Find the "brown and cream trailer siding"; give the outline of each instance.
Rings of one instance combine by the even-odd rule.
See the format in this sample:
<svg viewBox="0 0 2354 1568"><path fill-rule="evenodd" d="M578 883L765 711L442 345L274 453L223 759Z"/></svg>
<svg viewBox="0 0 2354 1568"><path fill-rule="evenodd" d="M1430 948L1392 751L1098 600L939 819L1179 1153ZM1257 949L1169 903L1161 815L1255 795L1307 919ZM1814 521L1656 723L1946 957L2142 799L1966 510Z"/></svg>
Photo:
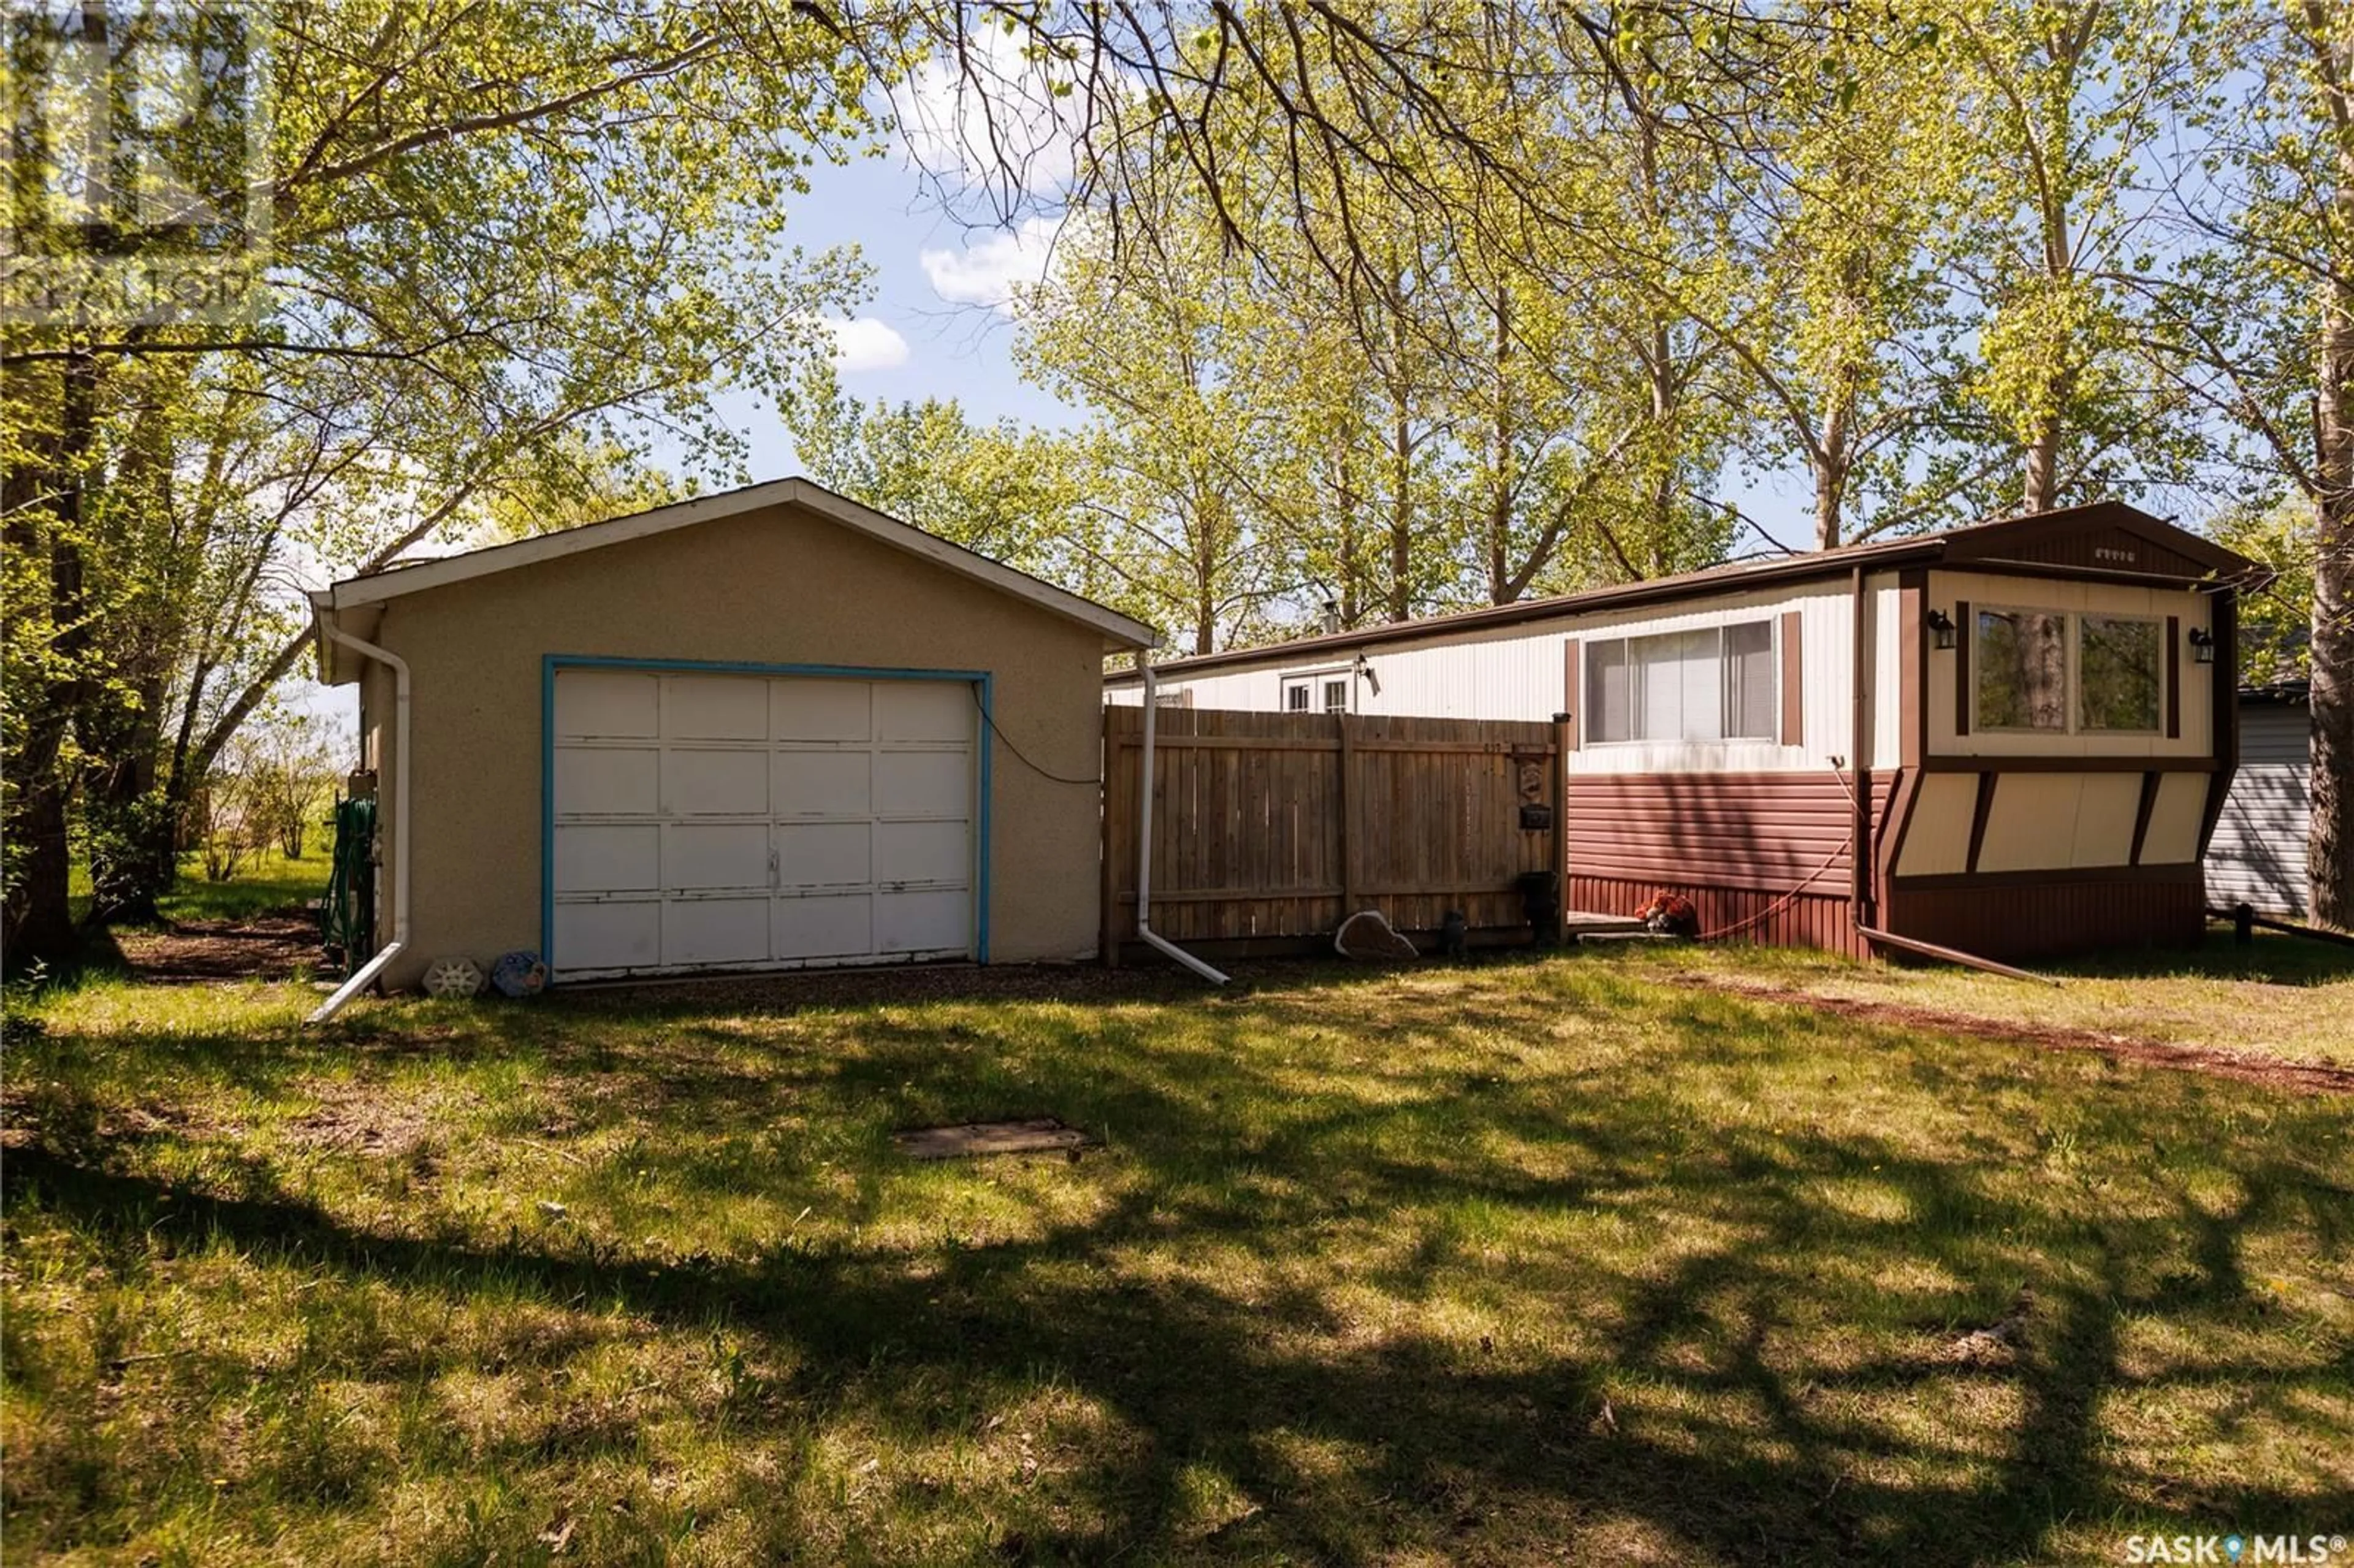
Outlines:
<svg viewBox="0 0 2354 1568"><path fill-rule="evenodd" d="M1664 889L1692 898L1704 930L1863 955L1873 931L2003 959L2127 945L2192 943L2203 928L2200 861L2235 767L2234 593L2250 563L2199 536L2124 504L2104 503L1745 566L1157 665L1161 701L1191 706L1565 721L1565 900L1572 909L1631 915ZM1111 676L1108 701L1140 701L1140 675Z"/></svg>
<svg viewBox="0 0 2354 1568"><path fill-rule="evenodd" d="M362 764L378 793L378 933L407 939L381 982L407 987L436 959L535 951L563 980L931 959L1031 960L1089 957L1097 947L1101 670L1106 654L1150 644L1144 625L795 478L347 580L313 595L323 680L357 688ZM402 671L407 672L408 757L400 757Z"/></svg>

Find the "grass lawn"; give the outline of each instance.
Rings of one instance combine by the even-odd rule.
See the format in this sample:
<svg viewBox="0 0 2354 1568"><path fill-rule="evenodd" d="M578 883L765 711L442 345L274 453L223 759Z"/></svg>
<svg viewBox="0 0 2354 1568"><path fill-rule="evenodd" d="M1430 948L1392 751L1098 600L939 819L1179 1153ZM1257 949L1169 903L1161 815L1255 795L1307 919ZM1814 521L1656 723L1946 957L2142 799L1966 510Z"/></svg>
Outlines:
<svg viewBox="0 0 2354 1568"><path fill-rule="evenodd" d="M331 835L328 840L314 840L302 859L289 859L273 847L240 863L235 877L224 882L207 882L200 855L184 856L174 890L158 901L159 912L168 919L182 922L240 919L259 915L301 912L324 894L332 867Z"/></svg>
<svg viewBox="0 0 2354 1568"><path fill-rule="evenodd" d="M302 859L290 859L274 846L240 861L236 876L220 883L207 880L201 853L182 854L175 885L158 900L158 913L170 922L204 922L249 918L258 916L301 912L324 894L332 865L332 834L323 841L314 837ZM86 916L92 897L87 867L78 857L69 875L69 905L77 921Z"/></svg>
<svg viewBox="0 0 2354 1568"><path fill-rule="evenodd" d="M2260 931L2247 948L2235 945L2225 927L2214 927L2201 948L2185 952L2139 952L2039 967L2066 983L2055 988L1947 966L1861 966L1822 955L1741 947L1674 946L1644 948L1647 971L1709 984L1798 990L1811 995L1911 1007L2045 1028L2087 1031L2189 1044L2216 1045L2354 1066L2354 949L2289 935Z"/></svg>
<svg viewBox="0 0 2354 1568"><path fill-rule="evenodd" d="M305 1034L302 989L90 985L18 1002L7 1044L5 1512L11 1561L508 1563L2117 1563L2132 1532L2354 1532L2354 1102L2071 1054L1889 1027L1690 984L1650 953L1606 953L1384 975L1269 965L1225 993L1161 976L1061 1001L989 997L764 1009L758 988L505 1004L376 1003ZM1055 1114L1106 1139L1087 1157L909 1164L887 1137L910 1123ZM1819 984L1812 960L1755 957L1744 978Z"/></svg>

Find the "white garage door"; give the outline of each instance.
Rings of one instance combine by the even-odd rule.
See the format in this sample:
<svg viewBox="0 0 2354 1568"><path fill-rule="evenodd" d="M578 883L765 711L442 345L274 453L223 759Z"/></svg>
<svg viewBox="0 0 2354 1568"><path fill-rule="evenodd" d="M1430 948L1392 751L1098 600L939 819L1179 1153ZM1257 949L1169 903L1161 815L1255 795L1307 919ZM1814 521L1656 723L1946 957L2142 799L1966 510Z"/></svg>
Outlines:
<svg viewBox="0 0 2354 1568"><path fill-rule="evenodd" d="M969 683L690 673L559 668L554 687L552 963L558 979L726 968L754 969L970 956L974 951L975 700Z"/></svg>

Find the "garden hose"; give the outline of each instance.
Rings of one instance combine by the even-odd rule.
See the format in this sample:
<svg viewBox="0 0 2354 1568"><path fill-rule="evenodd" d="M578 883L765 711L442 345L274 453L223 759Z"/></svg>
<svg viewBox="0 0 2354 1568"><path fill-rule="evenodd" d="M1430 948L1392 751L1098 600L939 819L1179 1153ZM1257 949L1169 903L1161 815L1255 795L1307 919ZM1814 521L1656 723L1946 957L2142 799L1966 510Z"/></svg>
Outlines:
<svg viewBox="0 0 2354 1568"><path fill-rule="evenodd" d="M371 798L340 800L334 813L335 832L330 877L322 906L322 941L332 956L339 958L347 974L372 956L375 947L375 867L376 801Z"/></svg>

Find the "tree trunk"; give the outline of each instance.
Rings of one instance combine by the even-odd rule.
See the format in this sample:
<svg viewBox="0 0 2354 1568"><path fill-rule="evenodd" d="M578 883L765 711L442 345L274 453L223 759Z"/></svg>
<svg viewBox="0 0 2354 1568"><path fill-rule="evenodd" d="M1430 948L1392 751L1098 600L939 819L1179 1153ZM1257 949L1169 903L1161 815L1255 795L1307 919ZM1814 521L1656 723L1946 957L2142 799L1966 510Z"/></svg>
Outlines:
<svg viewBox="0 0 2354 1568"><path fill-rule="evenodd" d="M2311 620L2309 906L2317 923L2354 930L2354 252L2346 248L2346 236L2354 235L2354 36L2344 29L2339 13L2311 0L2291 16L2305 33L2304 47L2313 57L2321 99L2319 118L2334 143L2332 207L2338 249L2327 256L2315 413L2315 588Z"/></svg>
<svg viewBox="0 0 2354 1568"><path fill-rule="evenodd" d="M22 750L9 760L5 836L16 853L0 915L0 946L9 969L19 972L31 964L59 965L71 958L75 940L69 906L69 778L63 764L63 747L81 686L82 659L90 636L85 616L80 535L99 372L95 360L79 355L67 361L59 382L59 422L48 461L9 473L9 547L47 556L50 671L27 692L10 694L23 715Z"/></svg>
<svg viewBox="0 0 2354 1568"><path fill-rule="evenodd" d="M201 545L185 551L174 527L173 444L166 409L172 401L147 383L148 405L134 420L109 483L108 516L102 525L112 555L135 550L165 587L110 610L102 662L111 679L84 683L74 731L84 758L83 812L93 897L90 924L154 920L176 875L175 836L163 792L164 711L170 677L183 659L183 610L203 567Z"/></svg>
<svg viewBox="0 0 2354 1568"><path fill-rule="evenodd" d="M1214 498L1201 510L1193 566L1194 614L1195 621L1193 655L1202 655L1215 652L1215 594L1221 523Z"/></svg>
<svg viewBox="0 0 2354 1568"><path fill-rule="evenodd" d="M2324 295L2316 412L2317 463L2315 583L2311 627L2310 710L2311 817L2308 858L2310 907L2317 922L2343 929L2354 929L2354 281L2341 264ZM2339 59L2334 79L2338 149L2334 204L2341 235L2354 232L2354 107L2346 103L2354 60ZM2317 16L2311 22L2317 38L2328 38Z"/></svg>
<svg viewBox="0 0 2354 1568"><path fill-rule="evenodd" d="M2053 416L2040 420L2026 448L2022 508L2029 514L2053 509L2059 485L2058 471L2062 430L2059 417Z"/></svg>
<svg viewBox="0 0 2354 1568"><path fill-rule="evenodd" d="M1816 512L1814 533L1814 549L1821 551L1839 547L1842 539L1842 511L1841 482L1828 462L1819 460L1814 464Z"/></svg>
<svg viewBox="0 0 2354 1568"><path fill-rule="evenodd" d="M1820 439L1808 440L1816 494L1816 550L1835 548L1844 541L1843 517L1846 491L1853 473L1856 416L1863 372L1855 363L1856 351L1851 344L1841 352L1827 379ZM1841 269L1842 297L1859 315L1867 307L1864 300L1871 282L1870 259L1863 251L1851 251ZM1852 196L1855 181L1843 178L1841 187Z"/></svg>
<svg viewBox="0 0 2354 1568"><path fill-rule="evenodd" d="M1366 610L1365 566L1360 556L1359 503L1352 456L1345 439L1338 444L1336 473L1338 509L1338 535L1336 542L1336 563L1340 584L1340 607L1343 628L1356 628Z"/></svg>
<svg viewBox="0 0 2354 1568"><path fill-rule="evenodd" d="M2307 858L2310 907L2317 921L2341 929L2354 929L2354 491L2347 488L2354 473L2354 333L2340 331L2335 346L2337 419L2333 428L2325 420L2324 439L2338 448L2336 491L2317 503L2317 536L2310 670L2310 824Z"/></svg>
<svg viewBox="0 0 2354 1568"><path fill-rule="evenodd" d="M1488 515L1485 521L1488 541L1490 602L1500 606L1516 599L1511 561L1512 446L1514 432L1509 369L1511 322L1509 288L1499 282L1494 315L1494 406L1492 421ZM1543 562L1532 562L1530 575L1542 568Z"/></svg>
<svg viewBox="0 0 2354 1568"><path fill-rule="evenodd" d="M1829 550L1842 543L1844 496L1852 461L1847 450L1849 442L1850 399L1842 392L1834 395L1828 408L1823 436L1811 463L1815 483L1815 549Z"/></svg>
<svg viewBox="0 0 2354 1568"><path fill-rule="evenodd" d="M175 879L175 833L157 772L162 747L158 714L165 696L161 678L143 679L134 697L103 692L86 704L76 724L77 735L89 758L84 810L87 826L93 904L89 918L92 924L155 919L158 901Z"/></svg>
<svg viewBox="0 0 2354 1568"><path fill-rule="evenodd" d="M1394 623L1411 619L1413 556L1412 473L1413 448L1407 403L1403 390L1393 388L1393 488L1390 532L1390 578L1386 619Z"/></svg>
<svg viewBox="0 0 2354 1568"><path fill-rule="evenodd" d="M1654 317L1649 367L1650 403L1656 429L1667 430L1676 417L1679 396L1670 323L1663 317ZM1674 509L1677 477L1671 455L1655 476L1650 501L1650 547L1649 576L1665 575L1670 565L1667 554Z"/></svg>

